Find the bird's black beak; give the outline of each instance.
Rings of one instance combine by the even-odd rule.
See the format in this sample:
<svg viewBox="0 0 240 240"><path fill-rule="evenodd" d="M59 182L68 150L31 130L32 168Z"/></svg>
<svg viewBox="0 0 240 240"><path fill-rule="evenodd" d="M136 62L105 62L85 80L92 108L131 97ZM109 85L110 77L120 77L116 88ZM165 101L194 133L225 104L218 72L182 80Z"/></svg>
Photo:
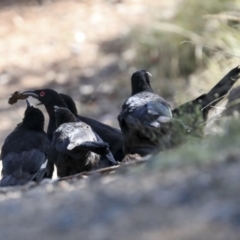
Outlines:
<svg viewBox="0 0 240 240"><path fill-rule="evenodd" d="M29 96L28 97L30 96L39 100L39 98L38 94L37 94L33 91L27 91L20 93L25 96Z"/></svg>
<svg viewBox="0 0 240 240"><path fill-rule="evenodd" d="M31 106L30 102L26 99L27 107L31 107Z"/></svg>

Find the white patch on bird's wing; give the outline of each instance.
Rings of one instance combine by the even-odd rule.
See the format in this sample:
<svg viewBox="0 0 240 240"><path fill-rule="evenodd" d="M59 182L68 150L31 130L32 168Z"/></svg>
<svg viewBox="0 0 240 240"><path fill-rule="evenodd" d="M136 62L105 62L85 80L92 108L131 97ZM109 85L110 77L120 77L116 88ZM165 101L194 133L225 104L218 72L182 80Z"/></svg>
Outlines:
<svg viewBox="0 0 240 240"><path fill-rule="evenodd" d="M160 118L159 116L157 120L162 123L170 122L171 120L171 118L169 117L164 116L160 116Z"/></svg>
<svg viewBox="0 0 240 240"><path fill-rule="evenodd" d="M158 128L161 126L159 122L155 121L151 122L148 124L153 127Z"/></svg>
<svg viewBox="0 0 240 240"><path fill-rule="evenodd" d="M161 116L157 118L158 119L152 122L150 122L150 125L154 127L159 128L161 125L161 123L166 123L171 121L171 118L169 117L163 116Z"/></svg>
<svg viewBox="0 0 240 240"><path fill-rule="evenodd" d="M159 100L166 101L158 95L154 93L148 92L141 92L139 93L134 95L127 99L125 103L128 107L129 108L129 112L133 111L136 107L140 107L146 104L151 101Z"/></svg>
<svg viewBox="0 0 240 240"><path fill-rule="evenodd" d="M158 112L154 111L150 109L148 109L148 114L155 115L159 115Z"/></svg>
<svg viewBox="0 0 240 240"><path fill-rule="evenodd" d="M67 147L68 150L71 150L75 148L76 146L76 144L72 144L70 143Z"/></svg>
<svg viewBox="0 0 240 240"><path fill-rule="evenodd" d="M48 159L46 159L46 161L41 165L40 170L45 169L47 165L48 161Z"/></svg>

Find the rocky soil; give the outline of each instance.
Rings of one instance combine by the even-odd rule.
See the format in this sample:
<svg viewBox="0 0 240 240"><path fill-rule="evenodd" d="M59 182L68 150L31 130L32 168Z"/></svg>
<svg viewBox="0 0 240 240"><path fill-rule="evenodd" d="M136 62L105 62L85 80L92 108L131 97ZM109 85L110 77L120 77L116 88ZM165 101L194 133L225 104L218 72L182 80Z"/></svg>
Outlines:
<svg viewBox="0 0 240 240"><path fill-rule="evenodd" d="M210 239L223 240L239 240L240 228L240 209L239 205L240 179L240 163L239 158L232 161L227 160L223 163L207 166L189 167L166 170L154 170L151 166L145 167L123 167L113 174L102 177L98 175L92 176L86 179L56 182L52 184L46 183L39 186L28 186L0 191L0 211L1 215L0 226L1 235L3 239L17 239L21 240L37 238L46 239L87 239L91 240L134 239L142 240L149 239L162 239L171 240L175 239L194 240Z"/></svg>

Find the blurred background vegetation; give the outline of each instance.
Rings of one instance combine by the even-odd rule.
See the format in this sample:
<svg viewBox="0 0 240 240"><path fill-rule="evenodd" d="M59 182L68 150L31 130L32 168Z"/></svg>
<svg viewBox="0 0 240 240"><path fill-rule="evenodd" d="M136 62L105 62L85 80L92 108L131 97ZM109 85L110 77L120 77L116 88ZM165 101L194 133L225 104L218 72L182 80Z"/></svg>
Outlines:
<svg viewBox="0 0 240 240"><path fill-rule="evenodd" d="M1 143L6 135L21 118L25 107L25 102L19 102L13 106L8 105L7 100L12 92L19 90L48 87L71 95L77 103L79 112L84 115L93 117L110 125L118 127L117 117L121 104L130 94L130 76L136 69L146 69L153 75L152 82L155 91L171 102L173 107L195 97L209 89L231 69L239 64L240 50L239 52L240 30L239 26L240 18L240 1L214 0L203 0L199 1L191 0L166 1L160 0L70 0L66 1L56 0L8 0L0 2L0 75L1 93L0 97L1 123Z"/></svg>

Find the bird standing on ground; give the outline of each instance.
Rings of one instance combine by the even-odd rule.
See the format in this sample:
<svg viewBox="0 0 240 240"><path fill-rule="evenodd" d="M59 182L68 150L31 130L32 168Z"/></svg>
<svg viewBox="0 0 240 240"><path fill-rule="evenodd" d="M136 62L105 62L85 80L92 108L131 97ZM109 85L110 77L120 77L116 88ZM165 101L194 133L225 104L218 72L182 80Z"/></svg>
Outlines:
<svg viewBox="0 0 240 240"><path fill-rule="evenodd" d="M22 92L23 97L24 96L30 97L28 96L30 96L40 101L40 103L44 105L49 116L49 123L47 129L47 134L50 140L51 141L53 137L53 134L56 129L56 120L55 116L54 107L56 105L60 107L67 107L67 106L63 100L56 91L49 89L42 89L38 90L28 91Z"/></svg>
<svg viewBox="0 0 240 240"><path fill-rule="evenodd" d="M47 89L41 89L43 90L26 91L21 94L23 96L28 97L30 96L40 101L40 103L44 104L49 116L49 121L47 129L47 135L50 141L51 142L53 135L53 134L56 129L56 122L54 110L54 105L57 105L61 107L67 107L64 101L62 100L57 92ZM52 178L54 170L54 159L52 159L52 154L49 154L48 159L49 160L47 166L47 176L45 177Z"/></svg>
<svg viewBox="0 0 240 240"><path fill-rule="evenodd" d="M26 91L22 93L22 95L31 96L39 100L45 107L49 115L49 119L50 119L47 132L50 139L51 140L54 132L56 129L54 109L54 106L64 107L68 107L73 112L76 117L78 121L81 121L89 125L96 134L105 142L109 144L110 151L111 151L114 157L118 161L122 161L124 155L122 147L123 145L123 138L120 130L107 125L90 118L85 117L78 115L75 104L70 96L63 94L61 96L55 91L51 89L42 89L40 90Z"/></svg>
<svg viewBox="0 0 240 240"><path fill-rule="evenodd" d="M0 187L7 186L21 185L33 180L37 182L41 181L44 176L46 172L47 159L47 155L50 151L51 147L50 142L47 135L44 131L44 115L39 109L35 108L29 104L27 100L27 107L22 122L18 124L14 130L7 136L2 147L1 154L1 158L3 167L2 172L2 178L0 182Z"/></svg>
<svg viewBox="0 0 240 240"><path fill-rule="evenodd" d="M103 141L108 143L110 148L110 150L114 156L115 159L120 162L124 158L123 147L123 138L122 134L120 130L107 125L93 119L79 115L75 104L72 98L68 95L60 93L61 94L59 94L66 104L69 110L74 114L78 121L81 121L87 124L100 136Z"/></svg>
<svg viewBox="0 0 240 240"><path fill-rule="evenodd" d="M83 122L77 122L77 120L73 113L69 109L65 108L56 106L54 106L55 112L56 124L57 128L53 135L52 144L54 155L53 159L55 164L57 168L57 173L59 177L63 177L79 173L85 171L89 171L100 167L112 165L116 163L109 149L108 144L104 142L92 131L91 127Z"/></svg>
<svg viewBox="0 0 240 240"><path fill-rule="evenodd" d="M168 131L168 124L172 118L172 114L170 106L163 98L158 95L154 93L151 87L149 78L151 74L145 70L141 70L134 73L131 78L132 92L132 96L126 100L122 106L121 111L118 117L119 124L123 134L124 138L124 148L125 154L132 154L137 153L143 156L153 152L157 150L161 141L161 137Z"/></svg>

